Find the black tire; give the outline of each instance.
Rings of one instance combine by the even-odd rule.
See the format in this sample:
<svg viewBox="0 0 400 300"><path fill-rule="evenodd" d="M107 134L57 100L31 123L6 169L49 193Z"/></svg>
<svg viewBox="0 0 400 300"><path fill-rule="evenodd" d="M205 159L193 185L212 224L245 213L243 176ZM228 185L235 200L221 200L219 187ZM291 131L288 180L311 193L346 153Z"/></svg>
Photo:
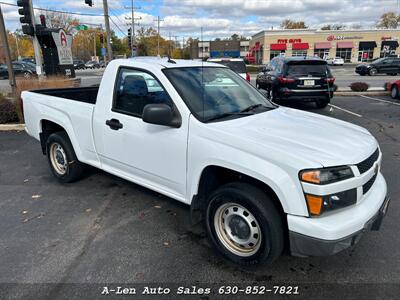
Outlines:
<svg viewBox="0 0 400 300"><path fill-rule="evenodd" d="M395 85L394 84L391 90L391 98L394 99L398 99L399 97L399 90L397 86Z"/></svg>
<svg viewBox="0 0 400 300"><path fill-rule="evenodd" d="M284 247L284 228L282 219L270 196L261 190L249 184L236 182L223 185L210 195L206 215L206 227L208 236L211 243L218 253L227 259L235 263L246 266L260 264L266 265L270 264L281 255ZM221 237L221 231L225 237L229 234L224 230L222 231L217 224L226 224L214 221L219 220L218 216L224 217L229 216L226 211L232 211L238 205L243 213L242 218L246 223L245 218L254 218L257 223L253 222L250 223L252 228L248 227L250 238L256 227L259 233L252 236L259 238L253 249L245 255L242 253L238 255L231 250L225 245L227 240ZM233 228L229 225L230 234L234 236L233 231L241 227L237 222L237 227ZM235 251L244 251L243 248L235 246L240 249ZM233 217L229 223L232 224ZM232 244L232 240L227 242ZM232 209L224 208L226 206ZM247 244L252 247L251 243ZM249 214L246 217L245 213Z"/></svg>
<svg viewBox="0 0 400 300"><path fill-rule="evenodd" d="M48 138L46 142L46 152L50 168L53 174L60 182L64 183L68 183L76 181L81 178L83 174L85 169L85 165L78 160L72 145L68 136L66 132L62 131L51 134ZM61 157L60 161L56 160L57 155L52 156L52 152L55 151L52 147L56 147L58 145L63 149L56 153L62 156ZM58 164L55 161L62 162L65 166L65 171L61 172L57 167Z"/></svg>
<svg viewBox="0 0 400 300"><path fill-rule="evenodd" d="M369 75L371 76L375 76L378 72L376 68L371 68L369 71Z"/></svg>
<svg viewBox="0 0 400 300"><path fill-rule="evenodd" d="M317 102L316 103L317 108L321 108L320 109L327 107L330 102L330 98L328 97L325 98L320 100L315 101Z"/></svg>

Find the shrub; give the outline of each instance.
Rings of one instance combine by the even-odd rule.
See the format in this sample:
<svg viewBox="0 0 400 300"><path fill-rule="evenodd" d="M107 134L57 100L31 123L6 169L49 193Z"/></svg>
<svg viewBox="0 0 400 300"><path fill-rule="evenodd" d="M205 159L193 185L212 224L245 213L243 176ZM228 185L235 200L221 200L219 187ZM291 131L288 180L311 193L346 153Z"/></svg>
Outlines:
<svg viewBox="0 0 400 300"><path fill-rule="evenodd" d="M370 85L364 82L353 82L355 83L351 83L350 86L351 90L357 92L364 92L368 90L369 86Z"/></svg>
<svg viewBox="0 0 400 300"><path fill-rule="evenodd" d="M19 119L16 111L16 107L14 103L8 99L0 98L0 124L11 123L15 123L19 121Z"/></svg>

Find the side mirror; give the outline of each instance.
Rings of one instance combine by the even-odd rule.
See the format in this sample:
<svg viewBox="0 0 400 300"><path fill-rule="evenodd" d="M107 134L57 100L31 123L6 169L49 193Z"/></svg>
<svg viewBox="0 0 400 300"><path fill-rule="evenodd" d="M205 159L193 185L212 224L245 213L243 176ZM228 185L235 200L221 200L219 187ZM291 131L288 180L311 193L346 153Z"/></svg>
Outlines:
<svg viewBox="0 0 400 300"><path fill-rule="evenodd" d="M175 112L171 107L165 104L149 104L144 107L142 116L142 120L147 123L178 128L181 126L181 119L179 114Z"/></svg>

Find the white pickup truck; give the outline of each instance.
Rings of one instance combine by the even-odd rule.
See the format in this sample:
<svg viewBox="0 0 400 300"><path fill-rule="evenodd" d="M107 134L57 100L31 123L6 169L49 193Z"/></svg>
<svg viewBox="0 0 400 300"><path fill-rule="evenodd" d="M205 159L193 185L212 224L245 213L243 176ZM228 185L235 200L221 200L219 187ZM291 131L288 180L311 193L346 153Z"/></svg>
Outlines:
<svg viewBox="0 0 400 300"><path fill-rule="evenodd" d="M286 247L295 256L317 256L334 254L356 243L365 230L378 230L389 203L386 183L380 171L382 155L376 139L366 130L355 125L320 115L278 106L270 102L256 89L233 71L218 64L156 58L138 58L112 61L106 69L99 87L41 90L22 93L27 133L40 141L43 152L47 156L52 173L62 182L74 182L84 173L86 165L93 166L190 205L193 223L203 221L210 240L217 251L230 260L241 264L272 263Z"/></svg>

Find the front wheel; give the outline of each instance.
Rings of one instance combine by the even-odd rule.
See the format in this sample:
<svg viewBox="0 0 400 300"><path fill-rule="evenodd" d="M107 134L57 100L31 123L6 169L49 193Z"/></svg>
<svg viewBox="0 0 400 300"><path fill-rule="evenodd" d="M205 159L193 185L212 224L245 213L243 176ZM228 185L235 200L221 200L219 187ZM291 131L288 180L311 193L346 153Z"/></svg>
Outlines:
<svg viewBox="0 0 400 300"><path fill-rule="evenodd" d="M372 68L371 70L370 68L369 75L371 76L375 76L377 73L377 69L376 68Z"/></svg>
<svg viewBox="0 0 400 300"><path fill-rule="evenodd" d="M260 263L270 264L282 254L284 243L284 231L281 217L271 198L263 191L251 185L244 183L230 183L219 188L210 196L206 216L206 226L208 236L213 246L222 256L236 263L243 265L251 265Z"/></svg>
<svg viewBox="0 0 400 300"><path fill-rule="evenodd" d="M46 151L50 167L53 174L60 182L67 183L75 181L81 178L83 174L85 166L78 160L72 145L68 136L66 132L57 132L50 135L47 140L46 145Z"/></svg>
<svg viewBox="0 0 400 300"><path fill-rule="evenodd" d="M399 96L399 90L397 86L395 85L394 85L391 90L391 98L393 99L397 99Z"/></svg>

